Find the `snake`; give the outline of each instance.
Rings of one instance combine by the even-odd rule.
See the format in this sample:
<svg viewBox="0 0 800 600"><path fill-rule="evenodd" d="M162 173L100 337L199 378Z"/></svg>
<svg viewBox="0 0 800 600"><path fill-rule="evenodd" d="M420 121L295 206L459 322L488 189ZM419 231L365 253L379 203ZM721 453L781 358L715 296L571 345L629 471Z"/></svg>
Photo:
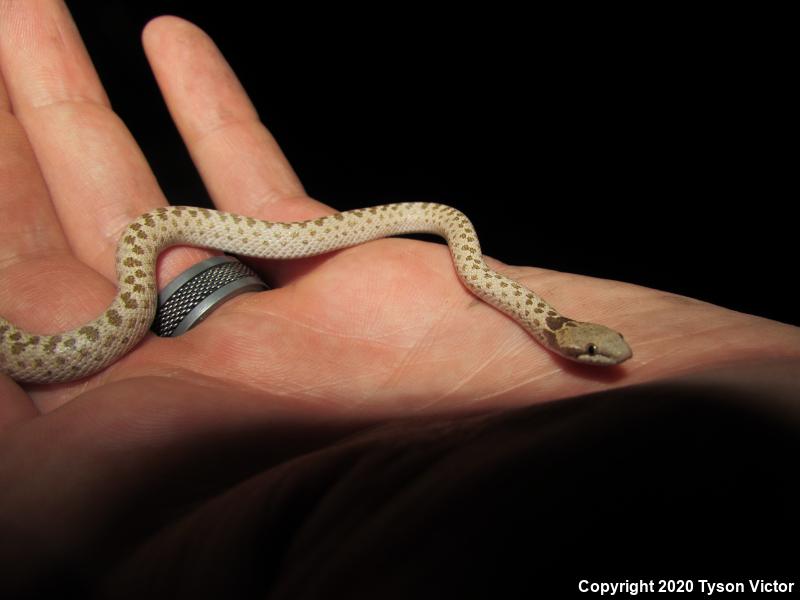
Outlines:
<svg viewBox="0 0 800 600"><path fill-rule="evenodd" d="M18 382L47 384L77 380L101 371L133 349L148 332L157 311L156 259L164 249L177 245L199 246L245 257L272 259L296 259L320 255L389 236L424 233L442 236L448 244L456 272L466 288L480 299L514 319L548 350L578 363L601 366L616 366L632 356L632 351L621 334L602 325L574 320L561 314L533 290L491 268L484 260L475 229L469 219L460 210L443 204L428 202L402 202L340 212L314 219L290 222L274 222L200 207L184 206L159 207L136 218L122 232L116 251L117 293L107 309L95 319L66 332L46 335L26 331L0 316L0 370Z"/></svg>

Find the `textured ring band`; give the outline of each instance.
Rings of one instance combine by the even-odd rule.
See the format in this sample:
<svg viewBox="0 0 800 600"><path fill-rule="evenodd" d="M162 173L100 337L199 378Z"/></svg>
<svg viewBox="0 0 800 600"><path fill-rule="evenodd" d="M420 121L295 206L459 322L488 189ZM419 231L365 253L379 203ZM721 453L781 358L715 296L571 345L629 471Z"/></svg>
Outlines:
<svg viewBox="0 0 800 600"><path fill-rule="evenodd" d="M160 337L173 337L183 334L203 320L220 305L237 295L250 291L260 291L269 288L251 269L233 257L224 255L210 258L199 263L180 274L161 291L158 298L158 307L152 329Z"/></svg>

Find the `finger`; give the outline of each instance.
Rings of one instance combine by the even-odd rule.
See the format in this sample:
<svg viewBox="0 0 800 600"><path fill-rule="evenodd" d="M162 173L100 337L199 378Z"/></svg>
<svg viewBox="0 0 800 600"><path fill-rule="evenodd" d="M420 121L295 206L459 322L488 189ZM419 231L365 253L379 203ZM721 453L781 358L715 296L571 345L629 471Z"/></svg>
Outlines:
<svg viewBox="0 0 800 600"><path fill-rule="evenodd" d="M0 4L0 59L13 110L22 124L32 145L66 238L78 258L110 279L115 279L114 255L119 234L135 216L167 203L144 157L127 129L110 108L108 100L69 13L61 1L54 0L30 0Z"/></svg>
<svg viewBox="0 0 800 600"><path fill-rule="evenodd" d="M211 39L193 24L175 17L160 17L150 22L143 32L143 44L166 103L215 204L221 209L274 220L295 220L332 212L329 208L307 197L300 182L274 139L262 123L235 75Z"/></svg>
<svg viewBox="0 0 800 600"><path fill-rule="evenodd" d="M24 130L10 110L10 106L3 82L0 77L0 190L0 216L0 270L5 270L20 262L55 255L69 255L69 248L49 199L49 195Z"/></svg>
<svg viewBox="0 0 800 600"><path fill-rule="evenodd" d="M7 290L4 279L4 273L7 267L18 262L20 257L33 256L62 251L66 246L56 219L51 210L45 187L37 170L33 178L25 177L24 172L35 165L32 153L25 139L24 132L10 112L10 103L0 76L0 188L5 192L0 195L0 215L9 216L0 220L0 283L0 290ZM31 400L10 378L0 375L0 431L15 424L31 419L39 414ZM10 318L16 317L8 309L10 304L4 294L0 291L0 306ZM20 210L15 201L19 196L30 199L31 210ZM44 200L43 211L34 210L36 203ZM13 205L16 210L6 211L8 205ZM48 229L48 223L54 224L55 228Z"/></svg>
<svg viewBox="0 0 800 600"><path fill-rule="evenodd" d="M13 114L8 111L10 104L0 77L0 137L0 250L0 311L4 317L19 326L36 332L46 332L73 326L82 319L92 317L92 299L104 293L108 287L108 282L97 276L74 258L49 198L49 194L24 130ZM61 293L68 288L71 293Z"/></svg>

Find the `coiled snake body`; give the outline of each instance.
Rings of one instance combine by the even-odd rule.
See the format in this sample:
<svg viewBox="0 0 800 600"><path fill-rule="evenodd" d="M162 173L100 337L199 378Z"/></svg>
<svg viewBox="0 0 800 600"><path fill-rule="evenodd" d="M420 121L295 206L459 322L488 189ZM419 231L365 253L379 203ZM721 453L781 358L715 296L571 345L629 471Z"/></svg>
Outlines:
<svg viewBox="0 0 800 600"><path fill-rule="evenodd" d="M271 222L202 208L186 207L158 208L137 218L125 229L117 249L118 292L114 300L98 318L70 331L53 335L40 335L22 330L0 316L0 370L20 382L51 383L77 379L99 371L125 355L147 332L155 316L157 293L155 270L157 257L164 248L175 245L190 245L210 248L245 256L275 259L287 259L314 256L384 237L408 233L435 233L447 239L458 275L472 293L515 319L549 350L578 362L600 365L615 365L629 358L631 350L620 334L603 326L572 320L561 315L541 297L521 284L493 270L484 262L474 228L465 215L452 207L433 203L409 202L348 211L312 220L288 223Z"/></svg>

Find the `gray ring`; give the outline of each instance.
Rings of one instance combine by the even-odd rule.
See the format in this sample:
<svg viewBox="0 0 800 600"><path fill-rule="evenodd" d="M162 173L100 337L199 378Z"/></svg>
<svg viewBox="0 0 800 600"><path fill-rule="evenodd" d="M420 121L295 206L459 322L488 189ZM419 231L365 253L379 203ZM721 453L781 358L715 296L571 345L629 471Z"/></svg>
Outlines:
<svg viewBox="0 0 800 600"><path fill-rule="evenodd" d="M158 307L152 329L160 337L173 337L183 334L206 318L219 306L228 300L248 291L261 291L270 288L249 268L232 256L216 256L196 264L179 275L162 290L158 299Z"/></svg>

